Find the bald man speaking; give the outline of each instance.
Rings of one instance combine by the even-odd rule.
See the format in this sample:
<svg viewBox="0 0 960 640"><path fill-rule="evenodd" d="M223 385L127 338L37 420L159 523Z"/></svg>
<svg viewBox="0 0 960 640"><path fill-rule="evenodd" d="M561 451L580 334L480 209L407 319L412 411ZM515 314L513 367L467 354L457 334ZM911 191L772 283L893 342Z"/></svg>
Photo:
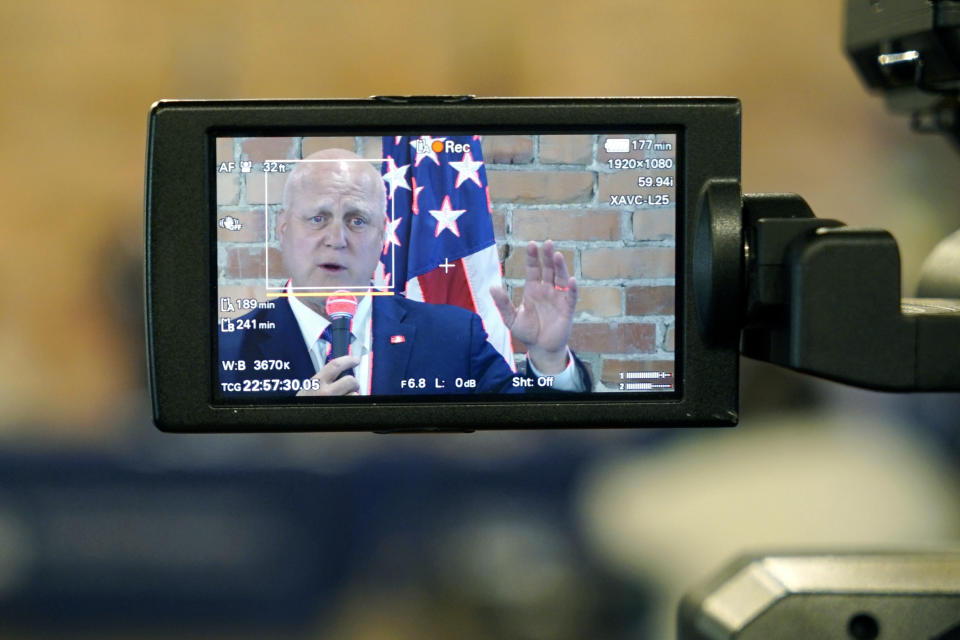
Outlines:
<svg viewBox="0 0 960 640"><path fill-rule="evenodd" d="M384 246L386 197L384 181L371 163L344 149L329 149L312 154L289 174L284 190L282 210L277 217L276 230L288 283L273 309L257 309L246 316L270 330L220 332L220 361L278 360L289 364L283 376L312 382L295 394L324 396L465 393L515 393L534 388L529 379L551 377L554 391L586 391L590 388L589 373L568 347L577 297L577 281L570 276L564 260L549 239L540 247L531 242L526 249L526 278L521 305L516 309L502 287L489 292L513 337L527 347L526 375L517 373L488 340L479 315L459 307L413 301L399 295L363 295L373 291L372 280ZM323 296L297 295L304 290L342 290L354 292L358 303L349 326L349 353L331 358L331 319ZM254 371L221 371L221 382L241 381ZM292 391L261 394L274 396L295 395ZM427 385L409 384L409 380L429 380Z"/></svg>

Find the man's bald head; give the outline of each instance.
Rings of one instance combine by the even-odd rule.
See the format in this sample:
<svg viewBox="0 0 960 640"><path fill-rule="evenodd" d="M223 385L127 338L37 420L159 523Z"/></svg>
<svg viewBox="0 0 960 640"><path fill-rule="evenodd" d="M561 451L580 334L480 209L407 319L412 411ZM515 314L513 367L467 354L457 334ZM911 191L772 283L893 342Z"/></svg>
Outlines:
<svg viewBox="0 0 960 640"><path fill-rule="evenodd" d="M282 204L284 210L289 210L297 197L304 189L304 185L327 184L347 190L359 189L364 190L375 205L375 209L385 218L386 204L386 192L380 173L369 161L364 161L355 153L345 149L331 148L315 152L296 164L294 169L288 176L284 187Z"/></svg>
<svg viewBox="0 0 960 640"><path fill-rule="evenodd" d="M341 149L328 149L310 155L288 175L283 194L283 209L277 219L277 232L287 273L298 289L364 288L369 286L382 251L385 225L386 194L384 184L379 172L369 161L362 160L355 153ZM304 298L305 303L320 307L318 298Z"/></svg>

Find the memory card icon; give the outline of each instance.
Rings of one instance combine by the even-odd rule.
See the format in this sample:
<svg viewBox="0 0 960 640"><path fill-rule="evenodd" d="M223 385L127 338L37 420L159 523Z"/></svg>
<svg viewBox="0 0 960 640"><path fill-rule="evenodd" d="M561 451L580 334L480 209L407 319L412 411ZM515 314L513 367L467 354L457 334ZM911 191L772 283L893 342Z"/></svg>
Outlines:
<svg viewBox="0 0 960 640"><path fill-rule="evenodd" d="M604 143L604 150L608 153L628 153L630 150L630 140L627 138L607 138Z"/></svg>

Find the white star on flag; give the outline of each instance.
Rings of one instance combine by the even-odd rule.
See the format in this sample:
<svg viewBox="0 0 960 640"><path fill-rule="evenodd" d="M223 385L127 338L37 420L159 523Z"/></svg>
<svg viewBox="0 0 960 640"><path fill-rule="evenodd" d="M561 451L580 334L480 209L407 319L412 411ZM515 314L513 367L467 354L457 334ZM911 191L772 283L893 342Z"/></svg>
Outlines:
<svg viewBox="0 0 960 640"><path fill-rule="evenodd" d="M454 187L459 188L463 182L469 180L475 183L479 187L483 188L478 173L479 168L484 164L483 161L474 161L472 153L467 151L460 162L452 161L448 164L459 172Z"/></svg>
<svg viewBox="0 0 960 640"><path fill-rule="evenodd" d="M452 207L449 194L447 195L442 202L440 210L429 210L429 213L437 220L437 224L434 237L438 237L443 230L448 229L458 237L460 237L460 233L456 221L462 214L466 212L466 209L456 210L452 209Z"/></svg>
<svg viewBox="0 0 960 640"><path fill-rule="evenodd" d="M435 152L432 148L432 143L436 140L442 141L446 138L434 138L430 136L421 136L418 141L422 141L422 145L418 143L417 139L411 140L409 144L413 147L416 154L414 161L414 166L418 168L422 160L425 157L432 159L439 167L439 160ZM418 149L421 145L427 151L421 151Z"/></svg>
<svg viewBox="0 0 960 640"><path fill-rule="evenodd" d="M404 218L400 217L397 218L393 220L387 219L385 227L385 234L386 238L384 244L383 253L386 254L391 244L398 246L402 246L397 235L397 229Z"/></svg>
<svg viewBox="0 0 960 640"><path fill-rule="evenodd" d="M410 165L405 165L397 167L393 159L390 157L387 158L388 170L383 176L383 180L389 184L389 197L392 199L397 188L402 188L410 190L410 186L405 176L406 172Z"/></svg>

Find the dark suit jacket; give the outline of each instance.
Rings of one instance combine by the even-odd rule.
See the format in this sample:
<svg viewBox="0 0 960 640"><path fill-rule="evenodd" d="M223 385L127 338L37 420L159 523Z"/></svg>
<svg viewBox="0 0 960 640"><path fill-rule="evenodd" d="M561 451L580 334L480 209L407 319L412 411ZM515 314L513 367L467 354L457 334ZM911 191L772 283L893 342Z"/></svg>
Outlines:
<svg viewBox="0 0 960 640"><path fill-rule="evenodd" d="M372 317L373 353L371 395L471 393L503 393L522 392L528 388L514 381L525 377L513 373L501 354L489 343L479 315L455 306L421 303L398 296L377 296L373 298ZM273 329L250 329L232 332L220 331L219 348L220 381L228 383L254 379L286 378L304 380L316 374L297 322L287 299L279 298L274 309L252 311L241 319L273 324ZM280 360L289 363L289 371L258 371L253 369L256 360ZM224 393L234 397L278 397L295 395L295 390L290 392ZM244 360L247 367L242 371L225 369L223 362ZM458 378L462 381L475 380L475 387L455 386ZM578 359L577 364L589 387L589 376ZM403 380L415 380L414 388L400 386ZM422 377L425 387L418 386Z"/></svg>

